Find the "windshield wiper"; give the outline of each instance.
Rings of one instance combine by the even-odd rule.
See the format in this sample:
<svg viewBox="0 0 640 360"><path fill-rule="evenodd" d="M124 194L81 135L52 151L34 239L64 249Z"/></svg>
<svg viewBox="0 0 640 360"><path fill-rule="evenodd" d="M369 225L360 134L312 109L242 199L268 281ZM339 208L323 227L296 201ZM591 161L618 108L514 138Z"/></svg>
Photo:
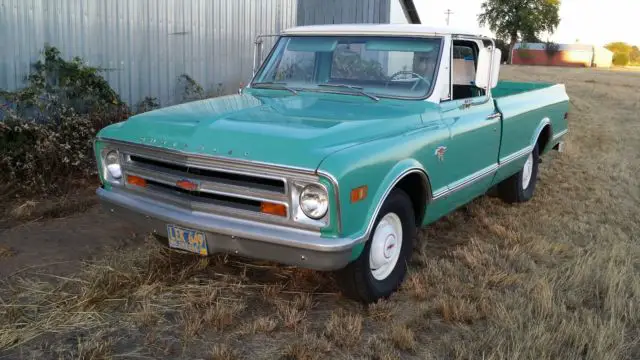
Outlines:
<svg viewBox="0 0 640 360"><path fill-rule="evenodd" d="M298 95L298 91L294 89L287 86L286 83L274 82L257 82L259 83L254 83L250 86L256 88L265 88L270 89L285 90L289 91L295 95Z"/></svg>
<svg viewBox="0 0 640 360"><path fill-rule="evenodd" d="M380 99L376 96L365 92L363 87L351 85L343 84L319 84L316 86L321 87L330 87L343 88L352 90L356 90L356 93L370 98L371 99L375 101L379 101Z"/></svg>

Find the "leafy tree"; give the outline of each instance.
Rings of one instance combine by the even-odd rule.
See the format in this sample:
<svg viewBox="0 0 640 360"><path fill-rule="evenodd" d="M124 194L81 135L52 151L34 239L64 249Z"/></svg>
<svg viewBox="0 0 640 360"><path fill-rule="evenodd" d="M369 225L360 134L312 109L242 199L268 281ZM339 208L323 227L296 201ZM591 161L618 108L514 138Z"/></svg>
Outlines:
<svg viewBox="0 0 640 360"><path fill-rule="evenodd" d="M629 54L625 53L615 53L613 59L613 64L617 66L625 66L629 64L630 59Z"/></svg>
<svg viewBox="0 0 640 360"><path fill-rule="evenodd" d="M509 44L503 40L499 39L494 39L495 41L495 46L499 49L500 49L502 53L501 56L501 63L504 63L508 61L509 53L510 47L509 49Z"/></svg>
<svg viewBox="0 0 640 360"><path fill-rule="evenodd" d="M606 45L604 47L615 53L625 53L629 54L633 47L625 42L613 42Z"/></svg>
<svg viewBox="0 0 640 360"><path fill-rule="evenodd" d="M634 62L635 57L640 55L637 47L628 44L624 42L613 42L606 45L605 48L606 48L614 53L613 58L613 65L624 66L628 65L630 61ZM635 47L635 52L633 51Z"/></svg>
<svg viewBox="0 0 640 360"><path fill-rule="evenodd" d="M559 14L560 0L485 0L482 5L482 13L477 17L481 26L488 26L499 38L509 41L510 47L509 56L511 59L511 51L519 39L532 40L537 40L542 32L553 33L559 24L560 20Z"/></svg>
<svg viewBox="0 0 640 360"><path fill-rule="evenodd" d="M635 65L640 65L640 48L637 46L633 46L630 55L630 62Z"/></svg>

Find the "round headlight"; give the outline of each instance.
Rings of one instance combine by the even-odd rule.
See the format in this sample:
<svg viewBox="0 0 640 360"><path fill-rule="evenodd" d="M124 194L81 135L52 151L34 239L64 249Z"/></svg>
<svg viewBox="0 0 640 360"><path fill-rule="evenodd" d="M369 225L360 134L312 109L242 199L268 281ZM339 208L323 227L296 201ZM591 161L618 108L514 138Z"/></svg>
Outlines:
<svg viewBox="0 0 640 360"><path fill-rule="evenodd" d="M118 180L122 177L122 173L121 168L119 161L119 156L117 151L111 151L106 155L105 159L105 163L107 170L109 174L113 179Z"/></svg>
<svg viewBox="0 0 640 360"><path fill-rule="evenodd" d="M324 217L327 213L329 204L327 192L322 187L315 185L309 185L303 189L300 195L300 206L305 215L314 220L318 220Z"/></svg>

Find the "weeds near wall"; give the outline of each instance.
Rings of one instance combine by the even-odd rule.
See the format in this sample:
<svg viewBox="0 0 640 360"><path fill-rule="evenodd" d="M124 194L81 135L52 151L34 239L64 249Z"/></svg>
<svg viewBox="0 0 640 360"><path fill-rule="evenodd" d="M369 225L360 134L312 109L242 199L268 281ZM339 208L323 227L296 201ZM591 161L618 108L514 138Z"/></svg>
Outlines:
<svg viewBox="0 0 640 360"><path fill-rule="evenodd" d="M133 115L158 109L160 105L156 97L146 97L130 109L102 76L107 69L90 66L78 56L70 60L63 59L60 52L56 47L45 46L39 60L34 63L30 72L26 77L26 87L13 92L0 90L0 169L0 201L12 197L27 197L64 194L77 184L98 175L91 143L99 130L111 124L122 121ZM184 74L178 78L178 97L177 102L181 103L224 95L225 91L222 83L209 93L191 76Z"/></svg>
<svg viewBox="0 0 640 360"><path fill-rule="evenodd" d="M0 159L0 167L7 170L0 172L1 193L7 196L28 196L44 194L57 194L67 191L72 184L95 175L96 169L92 152L92 141L98 130L107 125L127 118L130 114L129 109L101 75L104 69L89 66L78 57L68 61L62 58L58 49L46 45L40 59L33 64L31 73L26 77L27 87L14 92L0 91Z"/></svg>
<svg viewBox="0 0 640 360"><path fill-rule="evenodd" d="M186 102L203 99L205 98L205 92L203 87L194 79L190 76L186 74L183 74L178 77L178 82L177 91L182 95L181 101Z"/></svg>
<svg viewBox="0 0 640 360"><path fill-rule="evenodd" d="M58 49L50 46L45 46L41 59L32 65L32 71L26 78L27 86L15 92L0 92L0 99L4 99L5 107L14 111L17 116L39 123L61 122L59 108L72 109L76 114L83 115L95 113L121 114L128 113L128 109L118 95L101 75L104 69L89 66L77 57L69 61L62 58Z"/></svg>
<svg viewBox="0 0 640 360"><path fill-rule="evenodd" d="M204 87L189 75L187 74L183 74L178 77L178 83L176 89L178 95L176 101L179 103L183 103L222 96L226 94L223 83L218 83L215 89L209 91L205 91Z"/></svg>
<svg viewBox="0 0 640 360"><path fill-rule="evenodd" d="M160 105L157 98L153 97L145 97L144 99L137 103L135 107L136 111L136 113L143 113L151 111L160 108Z"/></svg>

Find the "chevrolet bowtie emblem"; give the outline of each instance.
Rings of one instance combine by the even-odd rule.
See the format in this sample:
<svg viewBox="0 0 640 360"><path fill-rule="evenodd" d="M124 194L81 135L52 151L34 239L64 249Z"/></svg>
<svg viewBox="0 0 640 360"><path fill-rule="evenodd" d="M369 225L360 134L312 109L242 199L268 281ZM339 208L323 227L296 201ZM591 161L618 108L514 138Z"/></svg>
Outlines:
<svg viewBox="0 0 640 360"><path fill-rule="evenodd" d="M192 181L185 179L176 182L176 186L181 189L189 191L194 191L198 190L199 185L196 183Z"/></svg>

